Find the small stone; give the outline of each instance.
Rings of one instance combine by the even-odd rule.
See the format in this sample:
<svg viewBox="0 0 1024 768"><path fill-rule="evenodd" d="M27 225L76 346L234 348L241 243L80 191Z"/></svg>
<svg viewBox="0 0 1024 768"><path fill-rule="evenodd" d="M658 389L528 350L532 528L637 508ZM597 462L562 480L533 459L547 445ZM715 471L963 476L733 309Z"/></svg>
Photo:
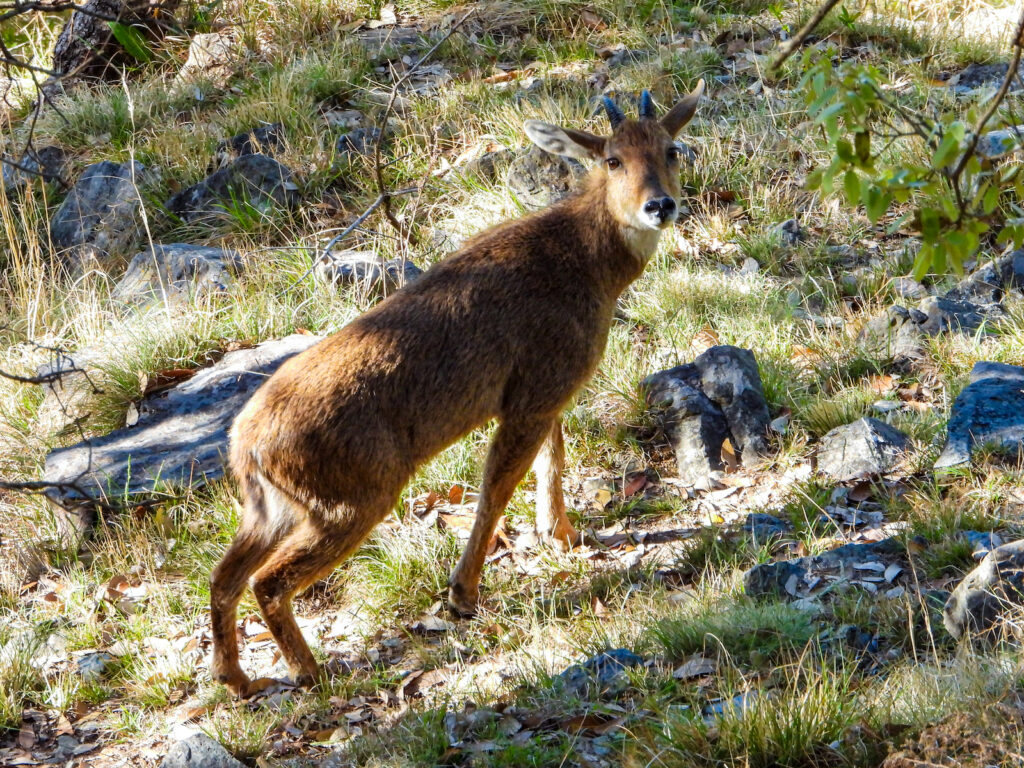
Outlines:
<svg viewBox="0 0 1024 768"><path fill-rule="evenodd" d="M248 131L239 134L219 143L215 151L215 159L217 167L222 167L231 161L245 155L261 154L272 156L279 150L283 148L285 141L283 124L279 123L272 123L259 126Z"/></svg>
<svg viewBox="0 0 1024 768"><path fill-rule="evenodd" d="M906 435L886 423L870 417L865 417L853 423L835 428L823 437L819 446L817 456L818 471L840 482L879 476L892 471L904 460L911 446Z"/></svg>
<svg viewBox="0 0 1024 768"><path fill-rule="evenodd" d="M113 256L119 256L135 246L141 236L138 214L141 203L141 187L148 178L145 167L139 163L116 163L105 161L87 166L50 222L51 239L65 265L75 274Z"/></svg>
<svg viewBox="0 0 1024 768"><path fill-rule="evenodd" d="M981 532L970 530L965 530L958 533L961 537L965 538L972 547L972 555L976 560L980 560L986 556L990 551L997 548L1003 544L1002 538L996 532Z"/></svg>
<svg viewBox="0 0 1024 768"><path fill-rule="evenodd" d="M1024 455L1024 368L1001 363L983 361L975 364L970 375L970 382L957 397L952 407L948 424L946 443L935 465L935 469L944 469L969 463L976 447L986 446L1012 456Z"/></svg>
<svg viewBox="0 0 1024 768"><path fill-rule="evenodd" d="M922 284L910 277L897 277L892 282L893 289L901 298L913 300L919 300L928 296L928 291Z"/></svg>
<svg viewBox="0 0 1024 768"><path fill-rule="evenodd" d="M496 151L488 152L467 162L462 168L462 172L467 175L474 175L492 182L499 178L499 172L510 164L514 157L513 153L505 149L501 149Z"/></svg>
<svg viewBox="0 0 1024 768"><path fill-rule="evenodd" d="M160 768L246 768L243 764L232 756L222 745L204 733L197 733L171 746L160 764Z"/></svg>
<svg viewBox="0 0 1024 768"><path fill-rule="evenodd" d="M117 300L134 303L168 300L173 301L227 291L233 283L234 275L241 269L242 261L236 252L223 249L176 243L165 245L155 245L133 257L124 276L115 287L112 294Z"/></svg>
<svg viewBox="0 0 1024 768"><path fill-rule="evenodd" d="M754 259L748 256L744 261L739 270L739 274L743 276L749 276L756 275L760 269L760 264Z"/></svg>
<svg viewBox="0 0 1024 768"><path fill-rule="evenodd" d="M762 543L783 535L788 532L789 526L786 522L779 518L766 513L754 512L747 515L743 522L742 530L750 534L755 542Z"/></svg>
<svg viewBox="0 0 1024 768"><path fill-rule="evenodd" d="M944 624L952 636L958 639L966 633L972 635L980 635L992 630L1002 615L1024 603L1024 539L1000 546L990 551L976 568L958 584L946 603L943 613Z"/></svg>
<svg viewBox="0 0 1024 768"><path fill-rule="evenodd" d="M1019 125L1004 129L989 131L981 135L976 150L979 156L990 160L1002 158L1014 153L1024 144L1024 125Z"/></svg>
<svg viewBox="0 0 1024 768"><path fill-rule="evenodd" d="M418 278L423 272L415 264L405 259L397 258L386 261L371 251L352 249L322 254L314 271L320 278L334 285L354 285L366 295L383 293L389 294Z"/></svg>
<svg viewBox="0 0 1024 768"><path fill-rule="evenodd" d="M166 203L167 210L188 223L218 223L231 219L231 212L236 206L244 205L258 212L266 212L275 207L294 207L299 201L298 189L290 169L272 158L262 154L251 154L240 157L196 184L172 196Z"/></svg>
<svg viewBox="0 0 1024 768"><path fill-rule="evenodd" d="M780 244L786 247L795 247L806 240L806 234L798 220L794 218L785 221L775 227L772 231L773 236L777 239Z"/></svg>
<svg viewBox="0 0 1024 768"><path fill-rule="evenodd" d="M0 182L8 194L25 186L34 179L41 178L46 182L61 181L68 170L69 160L67 153L60 146L45 146L38 149L31 149L15 161L22 168L16 168L8 163L3 163L0 169Z"/></svg>
<svg viewBox="0 0 1024 768"><path fill-rule="evenodd" d="M90 682L94 682L102 678L105 674L110 666L115 660L113 656L109 653L103 652L92 652L78 658L76 664L80 677L84 680Z"/></svg>
<svg viewBox="0 0 1024 768"><path fill-rule="evenodd" d="M340 136L336 143L336 150L341 156L360 155L369 155L373 153L375 145L381 133L379 128L371 126L364 128L357 128Z"/></svg>
<svg viewBox="0 0 1024 768"><path fill-rule="evenodd" d="M609 694L614 695L620 693L628 687L627 669L643 665L644 658L627 649L618 648L604 651L579 664L573 665L558 675L568 690L577 695Z"/></svg>
<svg viewBox="0 0 1024 768"><path fill-rule="evenodd" d="M586 174L586 168L574 159L551 154L535 146L531 146L527 151L514 159L509 167L507 178L508 185L524 205L531 208L542 208L568 195Z"/></svg>
<svg viewBox="0 0 1024 768"><path fill-rule="evenodd" d="M778 598L783 597L788 593L787 586L795 579L798 584L803 581L808 572L798 563L790 560L771 563L758 564L746 572L743 577L745 594L753 598Z"/></svg>
<svg viewBox="0 0 1024 768"><path fill-rule="evenodd" d="M918 319L918 315L912 316L920 331L929 335L936 335L951 331L956 331L972 334L984 325L992 313L969 301L956 301L943 297L929 297L920 302L917 310L923 314L923 319Z"/></svg>

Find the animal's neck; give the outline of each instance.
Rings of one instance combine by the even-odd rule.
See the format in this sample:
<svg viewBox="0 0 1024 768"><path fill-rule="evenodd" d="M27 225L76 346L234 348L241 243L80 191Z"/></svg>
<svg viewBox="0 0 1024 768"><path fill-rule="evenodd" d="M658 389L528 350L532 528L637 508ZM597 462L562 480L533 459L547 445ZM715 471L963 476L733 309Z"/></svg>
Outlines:
<svg viewBox="0 0 1024 768"><path fill-rule="evenodd" d="M656 250L661 232L654 229L641 229L623 226L612 214L607 206L605 173L593 171L587 179L579 195L566 202L575 207L582 225L581 239L594 260L591 269L611 298L616 298L634 280L638 277Z"/></svg>

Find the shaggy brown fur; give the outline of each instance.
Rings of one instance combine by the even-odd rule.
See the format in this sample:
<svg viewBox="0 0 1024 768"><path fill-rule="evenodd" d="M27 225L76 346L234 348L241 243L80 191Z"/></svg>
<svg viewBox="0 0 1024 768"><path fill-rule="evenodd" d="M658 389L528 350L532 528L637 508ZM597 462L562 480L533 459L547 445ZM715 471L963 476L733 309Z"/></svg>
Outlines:
<svg viewBox="0 0 1024 768"><path fill-rule="evenodd" d="M538 475L537 529L544 541L567 548L578 537L565 513L561 484L563 452L559 413L600 362L618 296L640 274L654 250L661 228L672 223L680 190L673 135L693 116L703 84L660 122L651 118L622 122L608 140L535 122L526 131L541 146L565 154L586 155L601 161L578 194L538 213L488 229L421 277L319 344L285 363L257 392L234 422L229 463L241 487L245 510L238 535L211 576L211 614L214 642L213 675L241 696L252 688L240 667L235 625L237 604L249 578L267 624L295 676L308 681L317 675L317 665L291 611L291 598L351 554L394 505L417 467L476 427L496 418L500 422L488 453L475 524L464 553L451 576L449 602L458 613L473 613L486 548L508 500L533 462ZM671 196L671 218L650 225L650 200L664 202Z"/></svg>

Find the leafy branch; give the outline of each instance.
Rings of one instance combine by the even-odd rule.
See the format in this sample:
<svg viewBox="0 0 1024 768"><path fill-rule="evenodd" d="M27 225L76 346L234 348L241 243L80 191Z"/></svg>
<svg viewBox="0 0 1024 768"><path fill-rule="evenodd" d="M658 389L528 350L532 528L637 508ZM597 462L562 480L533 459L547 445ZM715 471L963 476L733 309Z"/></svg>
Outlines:
<svg viewBox="0 0 1024 768"><path fill-rule="evenodd" d="M983 112L969 110L966 121L915 110L899 102L876 67L852 63L833 65L833 50L815 58L815 51L804 52L801 85L806 94L808 112L827 138L833 155L829 164L812 172L807 185L830 194L840 185L850 205L862 205L871 224L876 226L895 204L910 208L889 223L888 233L909 229L920 235L921 243L913 272L919 280L929 272L959 271L996 226L995 243L1024 244L1024 212L1019 203L1024 197L1024 164L1012 157L997 165L990 158L1013 146L1013 137L995 152L980 143L1011 89L1024 53L1024 9L1011 37L1012 54L1007 73ZM833 3L826 3L814 17L819 23ZM794 40L805 39L813 28L807 25ZM793 50L792 45L774 63L777 68ZM890 159L897 145L901 151L895 159Z"/></svg>

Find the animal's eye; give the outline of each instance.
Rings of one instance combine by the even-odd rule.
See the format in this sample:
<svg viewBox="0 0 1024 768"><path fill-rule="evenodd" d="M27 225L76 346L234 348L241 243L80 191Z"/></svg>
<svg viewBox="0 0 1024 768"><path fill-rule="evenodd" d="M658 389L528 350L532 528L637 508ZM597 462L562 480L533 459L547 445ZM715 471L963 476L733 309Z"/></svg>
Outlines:
<svg viewBox="0 0 1024 768"><path fill-rule="evenodd" d="M607 167L611 170L615 170L619 168L622 164L619 158L611 157L606 160Z"/></svg>
<svg viewBox="0 0 1024 768"><path fill-rule="evenodd" d="M667 154L668 160L671 162L677 162L680 158L681 154L678 147L672 146L668 149Z"/></svg>

